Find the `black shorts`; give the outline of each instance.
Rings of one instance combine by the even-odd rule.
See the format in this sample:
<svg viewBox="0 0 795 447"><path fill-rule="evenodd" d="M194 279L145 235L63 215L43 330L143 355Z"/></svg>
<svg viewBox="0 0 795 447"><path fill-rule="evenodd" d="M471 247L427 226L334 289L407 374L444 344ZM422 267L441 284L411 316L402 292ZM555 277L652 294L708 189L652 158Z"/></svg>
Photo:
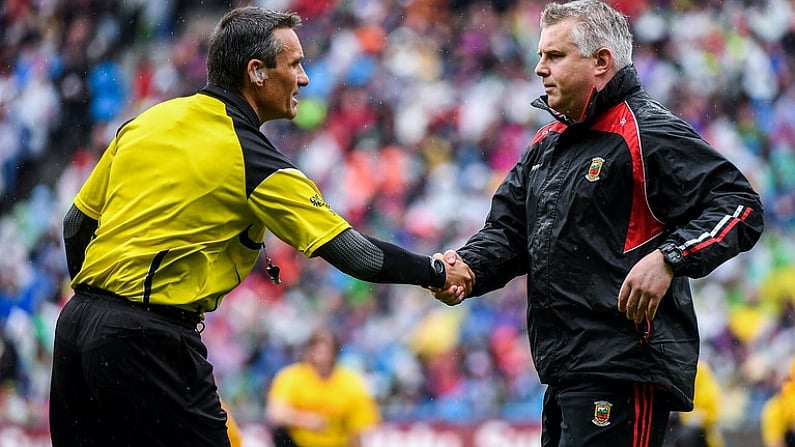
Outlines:
<svg viewBox="0 0 795 447"><path fill-rule="evenodd" d="M186 446L229 446L225 413L222 409L206 349L196 328L196 315L171 308L165 310L146 306L105 292L80 290L62 309L56 326L50 401L50 430L54 447L104 446Z"/></svg>
<svg viewBox="0 0 795 447"><path fill-rule="evenodd" d="M549 386L545 392L542 419L542 447L661 447L663 443L670 415L669 393L653 385L635 383L586 383L561 387Z"/></svg>

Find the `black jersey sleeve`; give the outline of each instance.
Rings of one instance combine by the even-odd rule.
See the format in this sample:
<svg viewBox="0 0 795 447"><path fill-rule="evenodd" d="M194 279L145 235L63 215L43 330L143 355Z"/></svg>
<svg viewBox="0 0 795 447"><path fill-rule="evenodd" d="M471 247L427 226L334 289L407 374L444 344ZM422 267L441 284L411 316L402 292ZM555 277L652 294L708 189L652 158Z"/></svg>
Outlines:
<svg viewBox="0 0 795 447"><path fill-rule="evenodd" d="M347 229L317 249L316 254L341 271L354 277L365 281L377 283L394 283L418 285L428 287L443 287L445 279L444 275L439 277L434 275L430 266L431 257L414 253L396 245L378 239L373 237L364 235L353 229Z"/></svg>
<svg viewBox="0 0 795 447"><path fill-rule="evenodd" d="M93 237L98 225L98 221L88 216L81 211L73 204L67 212L63 221L63 235L69 275L72 279L81 269L84 261L86 248Z"/></svg>

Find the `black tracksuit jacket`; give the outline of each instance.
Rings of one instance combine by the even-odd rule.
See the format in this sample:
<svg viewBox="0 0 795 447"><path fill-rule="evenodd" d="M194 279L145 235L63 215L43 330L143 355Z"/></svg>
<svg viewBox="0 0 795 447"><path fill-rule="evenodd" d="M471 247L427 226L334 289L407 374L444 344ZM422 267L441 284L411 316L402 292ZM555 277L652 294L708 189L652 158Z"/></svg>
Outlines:
<svg viewBox="0 0 795 447"><path fill-rule="evenodd" d="M557 120L541 129L496 191L484 227L457 251L477 275L472 297L500 288L516 276L527 274L527 323L531 352L542 383L557 385L580 382L623 381L658 384L671 392L674 410L692 410L696 365L699 353L699 334L688 279L705 276L725 261L754 246L764 228L761 200L746 178L734 165L703 140L691 126L655 101L642 88L634 66L623 68L589 103L585 120L576 124L549 108L543 96L532 105L549 111ZM630 269L643 257L666 242L673 242L683 251L685 262L679 269L652 322L637 326L616 309L619 289Z"/></svg>

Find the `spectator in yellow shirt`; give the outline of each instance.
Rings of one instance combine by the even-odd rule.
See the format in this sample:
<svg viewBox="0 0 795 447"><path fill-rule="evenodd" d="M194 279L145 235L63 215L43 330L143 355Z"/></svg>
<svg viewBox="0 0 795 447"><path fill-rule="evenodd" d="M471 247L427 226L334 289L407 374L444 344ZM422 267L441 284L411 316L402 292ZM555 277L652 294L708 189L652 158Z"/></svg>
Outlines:
<svg viewBox="0 0 795 447"><path fill-rule="evenodd" d="M221 399L221 405L222 409L226 412L227 416L227 429L228 435L230 442L230 447L242 447L242 435L238 426L235 420L232 416L231 412L225 402Z"/></svg>
<svg viewBox="0 0 795 447"><path fill-rule="evenodd" d="M361 376L351 370L338 365L337 358L339 343L335 335L327 329L321 328L312 333L304 350L302 359L278 372L273 381L267 397L266 417L273 430L275 447L291 446L304 447L357 447L361 445L361 436L365 432L376 427L381 421L380 410Z"/></svg>
<svg viewBox="0 0 795 447"><path fill-rule="evenodd" d="M719 427L721 408L720 398L722 393L720 386L708 364L700 360L697 364L697 370L695 378L694 407L692 411L678 413L672 422L673 428L671 435L674 447L723 447L725 443Z"/></svg>
<svg viewBox="0 0 795 447"><path fill-rule="evenodd" d="M784 381L779 392L770 397L763 407L761 415L761 430L764 447L795 447L795 359L791 364L788 376Z"/></svg>

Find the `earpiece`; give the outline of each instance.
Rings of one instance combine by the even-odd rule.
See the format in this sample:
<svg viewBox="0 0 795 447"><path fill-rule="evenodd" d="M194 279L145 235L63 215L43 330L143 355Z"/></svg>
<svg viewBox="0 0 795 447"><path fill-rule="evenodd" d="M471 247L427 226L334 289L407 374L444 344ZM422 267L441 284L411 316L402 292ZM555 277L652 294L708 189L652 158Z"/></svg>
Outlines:
<svg viewBox="0 0 795 447"><path fill-rule="evenodd" d="M259 68L257 69L256 69L252 72L250 72L250 79L252 83L256 83L257 81L261 82L268 78L267 74L265 72L264 68Z"/></svg>

